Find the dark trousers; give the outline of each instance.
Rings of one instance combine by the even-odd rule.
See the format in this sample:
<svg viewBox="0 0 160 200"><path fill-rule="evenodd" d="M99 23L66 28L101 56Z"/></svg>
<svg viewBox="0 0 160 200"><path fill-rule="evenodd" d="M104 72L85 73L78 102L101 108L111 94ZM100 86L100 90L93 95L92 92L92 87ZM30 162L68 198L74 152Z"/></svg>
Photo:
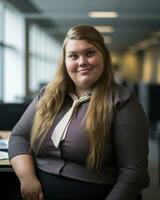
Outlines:
<svg viewBox="0 0 160 200"><path fill-rule="evenodd" d="M88 183L71 179L54 175L48 173L42 172L44 171L39 170L39 176L38 174L40 181L41 181L45 196L45 200L92 200L104 200L111 190L113 186L111 185L106 186L108 185L96 184Z"/></svg>
<svg viewBox="0 0 160 200"><path fill-rule="evenodd" d="M92 183L88 183L71 179L54 175L38 170L38 174L40 181L41 181L45 196L45 200L74 200L72 199L79 200L104 200L110 192L114 186L110 185L105 185ZM135 200L142 200L142 194L138 194Z"/></svg>
<svg viewBox="0 0 160 200"><path fill-rule="evenodd" d="M78 181L66 178L56 176L46 173L39 171L39 177L42 183L42 184L46 198L45 200L74 200L72 199L81 200L104 200L107 195L111 191L112 187L111 185L109 186L97 184L92 184ZM21 194L20 191L20 184L18 179L14 173L12 172L8 172L10 173L0 173L0 186L1 196L3 196L3 200L22 200ZM136 200L142 200L142 194L138 194Z"/></svg>

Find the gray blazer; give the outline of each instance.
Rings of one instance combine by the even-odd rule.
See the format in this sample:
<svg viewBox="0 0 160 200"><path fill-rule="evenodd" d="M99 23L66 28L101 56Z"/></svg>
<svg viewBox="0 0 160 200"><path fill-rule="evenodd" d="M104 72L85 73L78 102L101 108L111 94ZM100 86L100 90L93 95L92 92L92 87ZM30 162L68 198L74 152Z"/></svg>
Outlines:
<svg viewBox="0 0 160 200"><path fill-rule="evenodd" d="M149 185L149 179L147 167L148 167L148 124L142 107L135 96L125 88L114 83L112 99L113 103L113 119L111 124L110 131L106 139L103 164L102 168L97 171L87 169L85 164L89 149L89 139L85 133L84 126L81 122L86 112L88 106L88 102L84 102L79 106L78 111L74 116L72 121L68 129L66 137L60 144L60 146L56 149L52 143L51 136L55 126L72 105L72 100L67 94L63 105L45 139L38 153L39 154L34 154L34 150L30 148L29 136L35 114L37 103L43 94L43 91L37 96L29 106L17 124L13 128L9 143L9 157L10 159L19 154L31 154L35 159L35 163L38 168L42 170L50 173L83 181L101 184L112 184L114 186L110 193L106 198L106 200L134 200L137 193L140 193L142 189Z"/></svg>

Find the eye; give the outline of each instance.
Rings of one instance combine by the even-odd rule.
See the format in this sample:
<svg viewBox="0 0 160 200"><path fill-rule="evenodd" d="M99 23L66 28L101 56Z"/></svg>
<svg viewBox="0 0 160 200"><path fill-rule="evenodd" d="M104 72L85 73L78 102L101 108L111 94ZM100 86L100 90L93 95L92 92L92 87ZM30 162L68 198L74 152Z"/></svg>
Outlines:
<svg viewBox="0 0 160 200"><path fill-rule="evenodd" d="M87 57L91 57L95 55L96 51L95 50L91 50L87 52L86 55Z"/></svg>
<svg viewBox="0 0 160 200"><path fill-rule="evenodd" d="M73 60L75 60L79 57L78 56L77 54L69 54L69 56L68 57Z"/></svg>

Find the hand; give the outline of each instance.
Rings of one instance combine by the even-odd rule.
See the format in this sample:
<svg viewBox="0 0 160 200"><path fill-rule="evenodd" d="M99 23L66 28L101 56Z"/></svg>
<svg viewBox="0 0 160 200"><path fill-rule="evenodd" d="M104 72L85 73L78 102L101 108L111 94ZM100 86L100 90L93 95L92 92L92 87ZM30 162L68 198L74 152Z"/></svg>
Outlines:
<svg viewBox="0 0 160 200"><path fill-rule="evenodd" d="M35 177L24 177L20 180L21 184L21 193L24 200L44 200L44 195L42 189L41 184L37 178Z"/></svg>

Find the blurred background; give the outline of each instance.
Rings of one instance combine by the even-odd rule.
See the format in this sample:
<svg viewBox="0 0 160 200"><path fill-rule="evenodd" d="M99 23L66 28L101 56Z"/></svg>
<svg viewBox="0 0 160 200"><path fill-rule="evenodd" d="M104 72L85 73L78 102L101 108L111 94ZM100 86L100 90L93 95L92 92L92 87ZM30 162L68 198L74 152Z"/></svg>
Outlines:
<svg viewBox="0 0 160 200"><path fill-rule="evenodd" d="M115 80L119 83L126 86L136 94L143 106L149 122L150 130L150 141L149 170L151 179L151 183L150 187L144 190L144 200L148 200L152 199L156 200L160 199L160 108L159 104L160 100L160 0L136 0L132 1L126 0L0 0L0 130L11 130L14 125L33 98L45 84L53 78L55 73L62 46L62 43L66 33L71 26L86 24L95 26L101 32L104 37L106 45L111 53L113 64L113 68L115 75Z"/></svg>

